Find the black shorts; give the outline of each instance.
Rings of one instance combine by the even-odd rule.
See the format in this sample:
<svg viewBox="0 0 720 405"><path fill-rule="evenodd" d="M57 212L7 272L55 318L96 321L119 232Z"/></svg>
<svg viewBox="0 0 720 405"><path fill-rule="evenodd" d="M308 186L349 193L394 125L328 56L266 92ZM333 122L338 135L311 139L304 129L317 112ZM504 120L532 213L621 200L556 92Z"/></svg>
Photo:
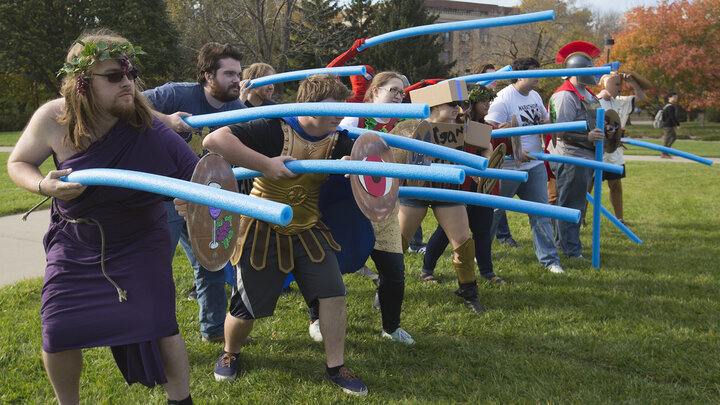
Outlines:
<svg viewBox="0 0 720 405"><path fill-rule="evenodd" d="M440 207L465 206L465 204L443 201L428 200L424 200L408 198L400 198L399 201L400 205L405 206L416 208L422 208L433 207L431 208Z"/></svg>
<svg viewBox="0 0 720 405"><path fill-rule="evenodd" d="M236 267L235 285L236 289L231 298L230 307L230 314L236 318L247 319L254 319L272 316L286 278L287 274L279 270L275 232L271 231L268 249L266 267L261 270L257 270L250 265L250 254L255 225L252 225L248 233L248 240L244 246L240 261ZM334 250L329 247L324 237L318 232L313 230L316 237L320 242L325 252L325 259L319 263L312 262L298 237L292 237L294 260L294 267L292 273L305 300L309 305L318 299L345 296L346 292Z"/></svg>
<svg viewBox="0 0 720 405"><path fill-rule="evenodd" d="M623 163L623 172L620 174L604 171L602 173L602 179L603 181L608 180L618 180L626 177L625 163L624 165Z"/></svg>

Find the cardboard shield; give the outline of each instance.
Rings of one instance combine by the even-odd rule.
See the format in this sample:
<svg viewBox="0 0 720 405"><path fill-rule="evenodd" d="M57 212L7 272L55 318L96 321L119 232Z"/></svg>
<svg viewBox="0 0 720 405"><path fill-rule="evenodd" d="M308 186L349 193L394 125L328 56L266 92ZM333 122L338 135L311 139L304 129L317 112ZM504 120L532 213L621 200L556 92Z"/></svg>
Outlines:
<svg viewBox="0 0 720 405"><path fill-rule="evenodd" d="M373 222L382 222L390 217L397 202L399 190L399 179L367 175L351 175L350 178L352 191L358 206L365 216ZM356 139L351 154L351 159L361 161L372 161L394 163L394 158L387 143L377 134L366 132Z"/></svg>
<svg viewBox="0 0 720 405"><path fill-rule="evenodd" d="M506 146L503 142L494 149L490 158L489 159L488 168L498 169L502 169L506 152ZM478 181L477 192L486 194L490 194L497 183L498 178L479 177Z"/></svg>
<svg viewBox="0 0 720 405"><path fill-rule="evenodd" d="M426 121L411 120L413 121L404 121L397 124L389 133L427 142L431 142L432 132L432 126ZM420 153L394 148L393 153L396 162L403 162L409 164L430 166L431 162L431 157ZM409 186L425 186L427 182L423 180L405 180L405 184Z"/></svg>
<svg viewBox="0 0 720 405"><path fill-rule="evenodd" d="M238 234L239 214L192 202L188 202L187 226L192 247L198 261L202 266L211 271L221 270L230 259L236 245ZM197 183L230 191L238 192L238 187L230 165L218 154L211 153L201 158L194 171L191 181Z"/></svg>
<svg viewBox="0 0 720 405"><path fill-rule="evenodd" d="M620 117L616 111L611 109L605 110L605 132L604 153L613 153L620 145L620 140L623 131L621 127Z"/></svg>
<svg viewBox="0 0 720 405"><path fill-rule="evenodd" d="M513 157L516 169L520 166L522 157L522 144L520 136L514 136L510 137L511 143L513 150ZM511 127L518 127L519 125L517 117L514 115L512 115L511 122Z"/></svg>

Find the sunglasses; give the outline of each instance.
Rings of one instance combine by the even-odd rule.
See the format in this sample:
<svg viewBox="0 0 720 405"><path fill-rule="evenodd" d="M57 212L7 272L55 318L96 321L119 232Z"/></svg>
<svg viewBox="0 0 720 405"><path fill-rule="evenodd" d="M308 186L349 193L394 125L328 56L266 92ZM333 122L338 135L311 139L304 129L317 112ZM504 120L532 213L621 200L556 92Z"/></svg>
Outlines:
<svg viewBox="0 0 720 405"><path fill-rule="evenodd" d="M404 98L406 95L405 91L401 89L393 88L377 87L389 92L390 93L395 96L399 96L398 95Z"/></svg>
<svg viewBox="0 0 720 405"><path fill-rule="evenodd" d="M100 76L104 77L111 83L118 83L122 81L124 77L127 77L129 81L134 81L138 78L139 74L137 69L131 69L126 73L120 72L108 73L104 74L96 73L92 74L95 76Z"/></svg>
<svg viewBox="0 0 720 405"><path fill-rule="evenodd" d="M446 103L446 104L451 107L459 107L464 109L464 108L468 106L468 102L466 101L452 101L454 102Z"/></svg>

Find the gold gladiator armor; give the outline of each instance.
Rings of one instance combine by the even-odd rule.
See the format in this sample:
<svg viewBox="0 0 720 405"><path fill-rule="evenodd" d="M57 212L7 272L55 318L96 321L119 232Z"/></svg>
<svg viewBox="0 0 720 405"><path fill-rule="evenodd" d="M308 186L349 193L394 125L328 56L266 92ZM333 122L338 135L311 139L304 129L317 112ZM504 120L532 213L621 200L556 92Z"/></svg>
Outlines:
<svg viewBox="0 0 720 405"><path fill-rule="evenodd" d="M270 180L264 177L255 178L251 196L287 204L293 208L293 220L286 226L272 224L249 217L243 216L240 221L240 236L231 260L234 266L239 262L245 241L250 237L252 241L250 264L257 270L265 269L270 237L276 237L278 261L280 270L288 274L294 267L294 259L292 237L297 235L311 260L317 264L325 259L325 251L312 229L319 231L332 249L338 251L342 248L333 238L328 227L320 221L319 202L320 187L328 178L329 174L304 173L292 178ZM312 142L301 137L286 123L282 120L281 125L284 136L283 156L291 156L299 160L319 159L331 159L339 134L336 132L318 141ZM256 225L253 236L248 234L253 221Z"/></svg>

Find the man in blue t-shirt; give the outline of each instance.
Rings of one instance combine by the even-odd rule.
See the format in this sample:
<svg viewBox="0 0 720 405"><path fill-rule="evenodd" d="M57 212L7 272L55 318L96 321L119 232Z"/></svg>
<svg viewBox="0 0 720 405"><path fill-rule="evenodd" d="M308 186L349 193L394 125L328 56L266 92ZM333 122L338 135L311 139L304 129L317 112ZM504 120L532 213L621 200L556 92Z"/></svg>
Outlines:
<svg viewBox="0 0 720 405"><path fill-rule="evenodd" d="M198 155L202 155L202 136L220 127L192 128L184 121L183 117L213 113L245 108L245 104L240 100L242 87L241 76L242 71L241 64L242 54L229 44L207 43L202 48L198 56L197 73L197 83L179 82L171 82L150 90L143 92L153 106L155 115L184 139ZM179 240L194 270L194 278L199 309L199 318L203 341L224 341L224 322L227 309L227 297L225 289L225 277L223 271L211 272L199 265L192 251L184 219L176 211L171 200L166 205L173 255ZM248 194L250 189L240 191Z"/></svg>

